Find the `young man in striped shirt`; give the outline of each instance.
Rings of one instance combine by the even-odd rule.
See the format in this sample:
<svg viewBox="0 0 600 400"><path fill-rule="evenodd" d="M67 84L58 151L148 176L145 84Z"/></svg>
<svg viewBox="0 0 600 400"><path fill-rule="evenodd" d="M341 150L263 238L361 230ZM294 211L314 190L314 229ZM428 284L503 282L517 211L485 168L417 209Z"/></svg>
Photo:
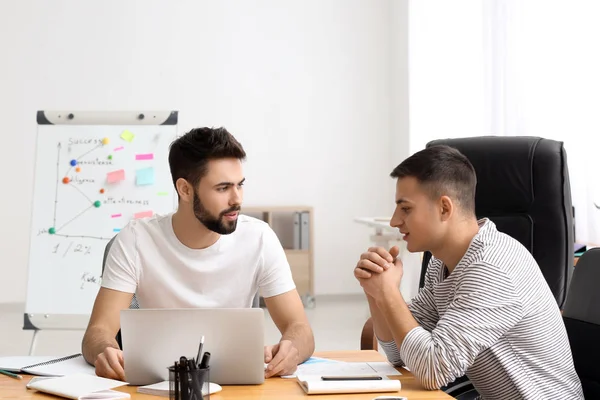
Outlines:
<svg viewBox="0 0 600 400"><path fill-rule="evenodd" d="M431 146L409 157L393 170L391 176L397 178L395 211L390 224L400 230L410 252L430 251L433 256L427 268L424 287L408 306L398 289L403 275L403 265L398 257L399 249L371 248L363 254L354 271L368 299L376 335L389 360L396 365L406 365L427 389L437 389L466 374L483 399L583 399L580 381L574 369L570 347L558 306L534 258L519 242L497 230L493 222L486 218L478 221L475 214L475 198L476 176L473 166L458 150L445 146Z"/></svg>

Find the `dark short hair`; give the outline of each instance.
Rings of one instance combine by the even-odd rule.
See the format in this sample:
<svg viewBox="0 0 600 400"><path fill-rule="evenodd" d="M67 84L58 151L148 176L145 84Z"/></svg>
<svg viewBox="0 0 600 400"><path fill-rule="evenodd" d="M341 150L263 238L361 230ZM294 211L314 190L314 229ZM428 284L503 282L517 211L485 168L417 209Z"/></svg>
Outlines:
<svg viewBox="0 0 600 400"><path fill-rule="evenodd" d="M475 195L477 179L474 168L468 159L457 149L444 145L434 145L418 152L407 158L392 171L391 176L395 178L414 177L423 186L433 200L443 195L447 195L457 200L463 210L475 214Z"/></svg>
<svg viewBox="0 0 600 400"><path fill-rule="evenodd" d="M211 160L227 158L236 158L242 160L246 159L246 154L241 144L224 128L212 128L205 127L193 129L171 143L169 154L169 165L174 185L179 178L183 178L195 186L199 183L200 179L207 173L208 163Z"/></svg>

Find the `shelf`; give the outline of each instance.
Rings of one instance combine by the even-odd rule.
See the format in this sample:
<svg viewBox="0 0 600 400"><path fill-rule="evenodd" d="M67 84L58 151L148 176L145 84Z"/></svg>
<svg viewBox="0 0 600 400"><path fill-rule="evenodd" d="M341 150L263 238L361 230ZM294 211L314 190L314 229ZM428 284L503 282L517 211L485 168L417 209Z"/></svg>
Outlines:
<svg viewBox="0 0 600 400"><path fill-rule="evenodd" d="M269 224L279 239L287 258L297 290L304 302L314 305L314 282L313 259L313 207L301 205L299 206L251 206L242 208L241 213L261 220Z"/></svg>
<svg viewBox="0 0 600 400"><path fill-rule="evenodd" d="M311 251L312 250L306 249L288 249L284 248L284 251L289 254L306 254L310 255Z"/></svg>
<svg viewBox="0 0 600 400"><path fill-rule="evenodd" d="M313 208L309 206L267 206L263 207L251 206L246 207L242 207L241 212L242 214L247 213L252 213L273 212L312 212Z"/></svg>

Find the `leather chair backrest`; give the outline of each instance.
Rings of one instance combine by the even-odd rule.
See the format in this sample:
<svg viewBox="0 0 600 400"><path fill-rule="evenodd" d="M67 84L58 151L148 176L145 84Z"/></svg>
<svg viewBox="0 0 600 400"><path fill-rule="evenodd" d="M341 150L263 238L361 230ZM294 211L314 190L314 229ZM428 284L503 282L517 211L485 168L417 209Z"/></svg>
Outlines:
<svg viewBox="0 0 600 400"><path fill-rule="evenodd" d="M563 305L573 268L574 258L574 236L572 202L566 152L562 142L536 137L509 137L483 136L479 137L435 140L428 143L427 147L443 144L456 148L470 160L477 174L476 203L476 213L478 218L487 217L494 222L499 230L513 237L525 246L536 260L559 306ZM422 287L427 264L431 255L427 253L423 259L420 287Z"/></svg>

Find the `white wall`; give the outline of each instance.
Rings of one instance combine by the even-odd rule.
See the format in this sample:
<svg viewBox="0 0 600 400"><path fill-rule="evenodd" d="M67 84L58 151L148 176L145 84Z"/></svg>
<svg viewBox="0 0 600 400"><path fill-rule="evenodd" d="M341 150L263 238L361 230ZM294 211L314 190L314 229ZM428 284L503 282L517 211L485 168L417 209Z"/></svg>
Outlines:
<svg viewBox="0 0 600 400"><path fill-rule="evenodd" d="M393 148L407 138L405 99L393 97L392 89L405 88L405 77L393 75L406 64L405 54L392 56L394 47L405 47L406 31L391 28L394 20L406 20L406 2L346 0L281 1L103 1L99 2L13 0L0 2L0 48L4 51L0 68L0 103L4 151L0 163L3 183L0 210L4 228L0 232L0 303L25 301L28 243L35 135L35 111L41 109L107 110L136 109L180 110L180 133L197 126L226 126L243 144L248 152L246 205L307 204L315 207L316 294L357 293L361 290L351 274L357 258L368 244L370 230L353 222L355 216L386 215L392 211L393 183L388 176L389 170L407 154L404 148L396 152Z"/></svg>
<svg viewBox="0 0 600 400"><path fill-rule="evenodd" d="M443 138L479 136L491 133L486 118L484 51L483 8L487 2L468 0L451 1L443 0L420 0L410 2L409 10L410 16L408 47L410 116L410 154L423 149L430 140Z"/></svg>

